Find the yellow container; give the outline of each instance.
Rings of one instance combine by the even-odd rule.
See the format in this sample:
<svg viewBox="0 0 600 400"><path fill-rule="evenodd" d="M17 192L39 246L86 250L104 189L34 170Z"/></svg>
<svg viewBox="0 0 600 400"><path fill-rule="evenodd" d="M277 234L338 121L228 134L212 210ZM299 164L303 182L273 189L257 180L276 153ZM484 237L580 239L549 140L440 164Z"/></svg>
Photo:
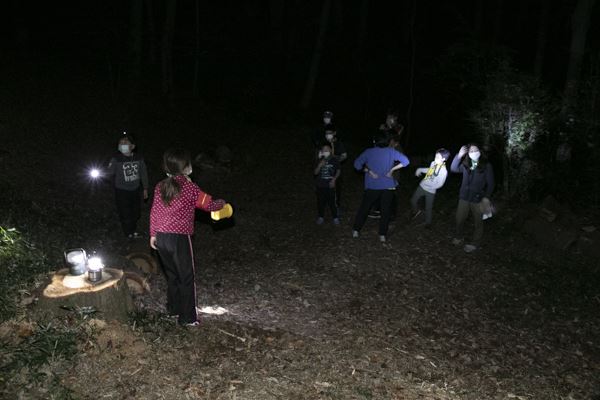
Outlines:
<svg viewBox="0 0 600 400"><path fill-rule="evenodd" d="M233 214L233 210L232 206L228 203L226 203L223 207L223 208L217 211L212 211L211 213L211 217L214 221L218 221L222 219L231 217Z"/></svg>

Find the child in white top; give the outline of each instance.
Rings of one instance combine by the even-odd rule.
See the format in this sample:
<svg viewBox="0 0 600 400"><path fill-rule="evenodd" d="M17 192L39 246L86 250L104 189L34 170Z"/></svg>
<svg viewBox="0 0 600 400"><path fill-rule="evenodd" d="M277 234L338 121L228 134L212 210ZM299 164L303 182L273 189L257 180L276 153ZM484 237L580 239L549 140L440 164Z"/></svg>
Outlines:
<svg viewBox="0 0 600 400"><path fill-rule="evenodd" d="M415 175L418 177L425 173L425 175L411 198L411 205L413 213L413 220L422 212L418 207L418 203L421 198L425 196L425 227L430 226L432 221L432 210L436 192L440 188L444 185L448 174L445 162L450 155L448 150L441 148L436 151L435 158L428 168L417 168Z"/></svg>

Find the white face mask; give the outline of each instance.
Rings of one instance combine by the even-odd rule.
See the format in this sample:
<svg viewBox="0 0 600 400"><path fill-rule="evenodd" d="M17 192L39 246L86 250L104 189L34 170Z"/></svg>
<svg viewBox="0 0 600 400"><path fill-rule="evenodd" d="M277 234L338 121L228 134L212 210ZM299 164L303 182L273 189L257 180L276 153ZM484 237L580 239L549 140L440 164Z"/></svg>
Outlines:
<svg viewBox="0 0 600 400"><path fill-rule="evenodd" d="M331 153L327 151L326 152L322 152L321 155L322 157L327 158L331 155Z"/></svg>
<svg viewBox="0 0 600 400"><path fill-rule="evenodd" d="M125 144L121 144L118 146L118 150L123 154L127 154L130 153L130 145Z"/></svg>
<svg viewBox="0 0 600 400"><path fill-rule="evenodd" d="M330 141L333 140L334 136L333 134L329 134L329 133L325 135L326 140Z"/></svg>
<svg viewBox="0 0 600 400"><path fill-rule="evenodd" d="M476 162L479 160L481 153L478 151L474 151L476 152L469 152L469 158L472 160Z"/></svg>
<svg viewBox="0 0 600 400"><path fill-rule="evenodd" d="M323 118L324 125L325 124L330 124L331 122L331 118Z"/></svg>

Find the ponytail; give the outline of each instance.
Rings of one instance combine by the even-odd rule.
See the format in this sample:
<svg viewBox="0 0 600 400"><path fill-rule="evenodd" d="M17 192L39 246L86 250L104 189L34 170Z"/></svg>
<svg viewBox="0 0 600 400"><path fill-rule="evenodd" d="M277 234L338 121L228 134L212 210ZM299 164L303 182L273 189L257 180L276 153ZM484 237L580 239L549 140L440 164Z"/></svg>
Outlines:
<svg viewBox="0 0 600 400"><path fill-rule="evenodd" d="M165 179L159 183L159 187L161 199L166 206L169 206L172 200L178 196L181 191L181 186L176 180L174 176L172 176Z"/></svg>
<svg viewBox="0 0 600 400"><path fill-rule="evenodd" d="M181 184L177 182L176 177L183 175L185 168L191 165L190 155L188 151L181 148L173 148L166 151L163 156L163 168L168 177L159 183L160 194L162 200L165 205L169 206L172 200L176 198L180 193L182 189Z"/></svg>

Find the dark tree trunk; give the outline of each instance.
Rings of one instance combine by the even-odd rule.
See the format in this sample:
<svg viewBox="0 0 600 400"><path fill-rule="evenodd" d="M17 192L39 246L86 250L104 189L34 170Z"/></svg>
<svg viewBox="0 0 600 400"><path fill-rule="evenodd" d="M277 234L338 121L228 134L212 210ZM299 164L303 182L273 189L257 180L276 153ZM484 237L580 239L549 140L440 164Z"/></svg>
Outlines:
<svg viewBox="0 0 600 400"><path fill-rule="evenodd" d="M495 44L499 44L502 37L502 33L504 28L503 21L503 0L496 0L494 15L493 37L492 42Z"/></svg>
<svg viewBox="0 0 600 400"><path fill-rule="evenodd" d="M302 0L294 0L293 4L290 8L288 15L289 15L288 26L286 50L286 70L290 70L292 68L298 33L298 24L296 18Z"/></svg>
<svg viewBox="0 0 600 400"><path fill-rule="evenodd" d="M148 59L150 64L154 66L157 61L156 38L156 28L155 26L153 0L145 0L146 8L146 18L148 33Z"/></svg>
<svg viewBox="0 0 600 400"><path fill-rule="evenodd" d="M335 32L336 43L342 43L344 31L344 9L342 0L333 0L333 24Z"/></svg>
<svg viewBox="0 0 600 400"><path fill-rule="evenodd" d="M414 92L416 51L415 25L417 14L417 8L418 0L413 0L412 11L411 9L410 30L411 55L410 66L408 104L406 115L405 140L404 144L405 148L408 148L410 143L411 129L411 123L412 111L414 103Z"/></svg>
<svg viewBox="0 0 600 400"><path fill-rule="evenodd" d="M200 0L196 0L195 5L195 41L194 64L193 92L193 96L197 96L199 92L199 79L200 57L201 53L200 48Z"/></svg>
<svg viewBox="0 0 600 400"><path fill-rule="evenodd" d="M166 5L166 16L161 46L162 84L162 93L168 97L172 102L173 88L173 73L172 48L175 26L176 4L177 4L176 0L167 0Z"/></svg>
<svg viewBox="0 0 600 400"><path fill-rule="evenodd" d="M331 6L331 0L324 0L321 12L319 27L319 31L317 37L312 59L309 73L301 103L302 108L308 108L312 100L315 85L318 76L321 56L329 21L329 17Z"/></svg>
<svg viewBox="0 0 600 400"><path fill-rule="evenodd" d="M285 0L270 0L270 17L271 37L276 56L280 56L283 52L284 42L283 23L285 12Z"/></svg>
<svg viewBox="0 0 600 400"><path fill-rule="evenodd" d="M547 37L548 25L550 14L550 1L542 0L541 3L542 10L541 10L538 28L536 51L534 63L534 74L539 78L541 78L543 70L543 65L546 47Z"/></svg>
<svg viewBox="0 0 600 400"><path fill-rule="evenodd" d="M360 8L359 21L359 28L357 38L356 52L355 59L356 65L358 70L361 71L363 66L364 59L366 52L366 47L368 35L368 24L369 4L369 0L362 0Z"/></svg>
<svg viewBox="0 0 600 400"><path fill-rule="evenodd" d="M595 0L578 0L577 4L573 13L571 21L572 31L569 62L565 85L563 102L562 113L566 114L574 101L577 90L577 85L581 72L581 65L585 50L587 33L590 25L591 13Z"/></svg>
<svg viewBox="0 0 600 400"><path fill-rule="evenodd" d="M474 32L476 37L481 38L482 34L483 21L484 17L484 0L475 0L475 4L474 27Z"/></svg>
<svg viewBox="0 0 600 400"><path fill-rule="evenodd" d="M133 0L131 3L131 19L130 36L129 51L130 55L129 68L129 78L130 96L134 96L137 92L140 86L142 47L142 31L143 9L143 0Z"/></svg>

